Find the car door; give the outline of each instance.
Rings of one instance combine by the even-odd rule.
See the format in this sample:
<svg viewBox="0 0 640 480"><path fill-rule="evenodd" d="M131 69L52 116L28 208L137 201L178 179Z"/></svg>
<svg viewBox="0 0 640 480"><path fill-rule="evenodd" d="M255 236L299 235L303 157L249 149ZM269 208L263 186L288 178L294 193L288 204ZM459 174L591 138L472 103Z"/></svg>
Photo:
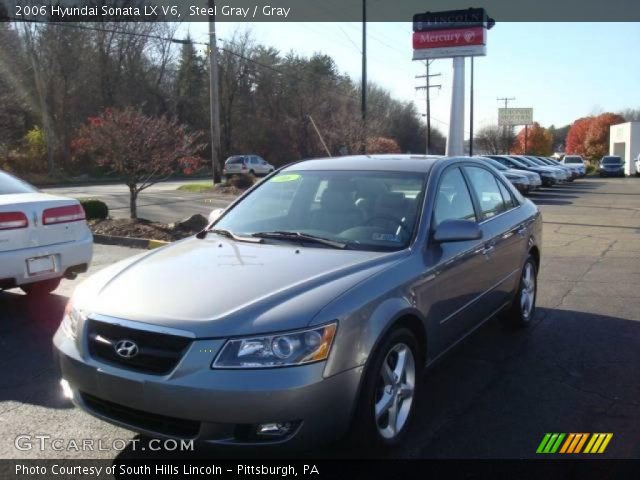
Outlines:
<svg viewBox="0 0 640 480"><path fill-rule="evenodd" d="M521 267L520 263L527 246L526 233L528 228L523 220L521 221L517 211L519 204L517 199L503 181L496 175L488 169L481 166L471 165L465 165L464 171L481 215L480 224L483 234L484 245L483 254L486 260L483 278L485 291L483 296L484 314L489 316L509 301Z"/></svg>
<svg viewBox="0 0 640 480"><path fill-rule="evenodd" d="M256 155L257 167L257 171L261 172L260 173L260 174L265 175L269 173L269 169L267 164L261 157L257 156Z"/></svg>
<svg viewBox="0 0 640 480"><path fill-rule="evenodd" d="M418 304L428 320L429 328L439 334L432 336L432 348L431 355L437 356L453 344L476 324L482 315L482 307L478 300L482 294L484 286L483 277L486 260L482 253L484 241L480 240L440 243L435 242L430 239L425 249L425 277L417 286ZM440 223L446 220L477 220L478 216L469 188L459 166L447 167L441 175L437 188L431 221L431 236Z"/></svg>

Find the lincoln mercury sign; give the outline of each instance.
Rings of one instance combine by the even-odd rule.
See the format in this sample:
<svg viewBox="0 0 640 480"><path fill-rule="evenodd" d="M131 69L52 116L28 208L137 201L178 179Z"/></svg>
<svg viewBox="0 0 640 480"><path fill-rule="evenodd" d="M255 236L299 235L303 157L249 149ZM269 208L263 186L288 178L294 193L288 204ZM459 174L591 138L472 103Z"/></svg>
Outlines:
<svg viewBox="0 0 640 480"><path fill-rule="evenodd" d="M455 10L440 12L428 12L414 15L413 22L413 60L474 56L486 56L487 30L493 26L493 20L489 19L484 9L480 8L471 8L464 10Z"/></svg>
<svg viewBox="0 0 640 480"><path fill-rule="evenodd" d="M533 124L533 108L499 108L498 115L498 125L503 126L507 126L528 125Z"/></svg>

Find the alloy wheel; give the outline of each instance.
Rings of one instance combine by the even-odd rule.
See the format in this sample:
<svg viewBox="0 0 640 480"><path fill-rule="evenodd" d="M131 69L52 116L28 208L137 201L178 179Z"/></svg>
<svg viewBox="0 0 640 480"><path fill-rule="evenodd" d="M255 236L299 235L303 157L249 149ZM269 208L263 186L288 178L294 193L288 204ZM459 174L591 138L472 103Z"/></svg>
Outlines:
<svg viewBox="0 0 640 480"><path fill-rule="evenodd" d="M378 377L376 392L374 411L376 427L380 435L387 440L392 440L403 430L410 416L415 391L416 367L414 356L411 349L405 343L398 343L389 350L382 364Z"/></svg>
<svg viewBox="0 0 640 480"><path fill-rule="evenodd" d="M534 267L531 262L526 262L522 278L522 284L520 300L522 315L525 321L529 320L533 310L535 302L536 288L536 281Z"/></svg>

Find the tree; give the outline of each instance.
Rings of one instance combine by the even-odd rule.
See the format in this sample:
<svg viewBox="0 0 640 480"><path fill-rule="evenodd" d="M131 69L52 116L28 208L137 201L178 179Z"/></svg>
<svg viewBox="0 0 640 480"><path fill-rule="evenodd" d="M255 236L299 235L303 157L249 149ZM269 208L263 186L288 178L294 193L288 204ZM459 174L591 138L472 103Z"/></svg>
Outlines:
<svg viewBox="0 0 640 480"><path fill-rule="evenodd" d="M570 154L578 154L592 161L596 161L609 152L609 134L610 126L624 122L626 120L620 115L606 112L596 116L585 117L577 120L573 123L567 135L566 148L566 152Z"/></svg>
<svg viewBox="0 0 640 480"><path fill-rule="evenodd" d="M526 154L548 156L553 153L553 136L546 128L542 127L536 121L527 129L526 136L524 127L518 134L512 147L512 151L517 154ZM525 135L526 137L526 147L525 144Z"/></svg>
<svg viewBox="0 0 640 480"><path fill-rule="evenodd" d="M595 117L589 126L584 143L584 149L586 157L592 161L600 160L601 157L609 153L609 142L610 126L622 123L625 121L623 117L617 114L607 112Z"/></svg>
<svg viewBox="0 0 640 480"><path fill-rule="evenodd" d="M476 134L474 140L478 150L482 153L496 155L501 153L504 133L502 127L495 125L491 125L481 128Z"/></svg>
<svg viewBox="0 0 640 480"><path fill-rule="evenodd" d="M396 141L392 139L383 137L369 137L367 143L367 153L376 154L401 153L400 147Z"/></svg>
<svg viewBox="0 0 640 480"><path fill-rule="evenodd" d="M154 184L169 177L172 173L181 170L188 175L202 164L203 160L198 154L203 150L204 144L200 143L200 133L190 133L185 126L165 117L152 117L143 114L140 110L129 107L124 109L106 109L99 116L90 118L88 123L80 127L73 145L76 152L94 155L100 165L106 166L124 178L130 192L130 217L137 220L137 198L140 192Z"/></svg>
<svg viewBox="0 0 640 480"><path fill-rule="evenodd" d="M178 120L195 128L205 130L208 126L208 89L207 76L203 58L197 54L195 47L192 43L185 43L182 47L175 82L175 112Z"/></svg>
<svg viewBox="0 0 640 480"><path fill-rule="evenodd" d="M585 156L585 141L588 131L593 120L593 117L585 117L575 120L571 126L567 135L565 150L567 154L572 154Z"/></svg>

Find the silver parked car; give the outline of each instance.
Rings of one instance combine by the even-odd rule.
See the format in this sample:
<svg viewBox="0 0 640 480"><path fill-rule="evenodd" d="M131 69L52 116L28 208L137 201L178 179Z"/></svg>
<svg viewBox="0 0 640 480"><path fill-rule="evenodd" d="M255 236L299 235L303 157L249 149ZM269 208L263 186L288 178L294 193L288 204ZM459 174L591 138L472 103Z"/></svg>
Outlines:
<svg viewBox="0 0 640 480"><path fill-rule="evenodd" d="M246 174L258 176L263 176L267 175L275 170L274 166L270 164L260 157L256 155L237 155L229 157L225 162L225 165L223 171L223 177L228 178L234 175L242 174Z"/></svg>
<svg viewBox="0 0 640 480"><path fill-rule="evenodd" d="M408 430L422 381L421 372L498 311L515 324L528 325L534 315L542 228L541 212L486 162L470 158L433 158L392 155L347 157L304 161L287 166L250 189L196 236L109 266L82 283L73 295L54 340L64 390L77 406L104 420L151 436L194 439L214 444L311 446L349 432L373 445L385 446L399 443Z"/></svg>

